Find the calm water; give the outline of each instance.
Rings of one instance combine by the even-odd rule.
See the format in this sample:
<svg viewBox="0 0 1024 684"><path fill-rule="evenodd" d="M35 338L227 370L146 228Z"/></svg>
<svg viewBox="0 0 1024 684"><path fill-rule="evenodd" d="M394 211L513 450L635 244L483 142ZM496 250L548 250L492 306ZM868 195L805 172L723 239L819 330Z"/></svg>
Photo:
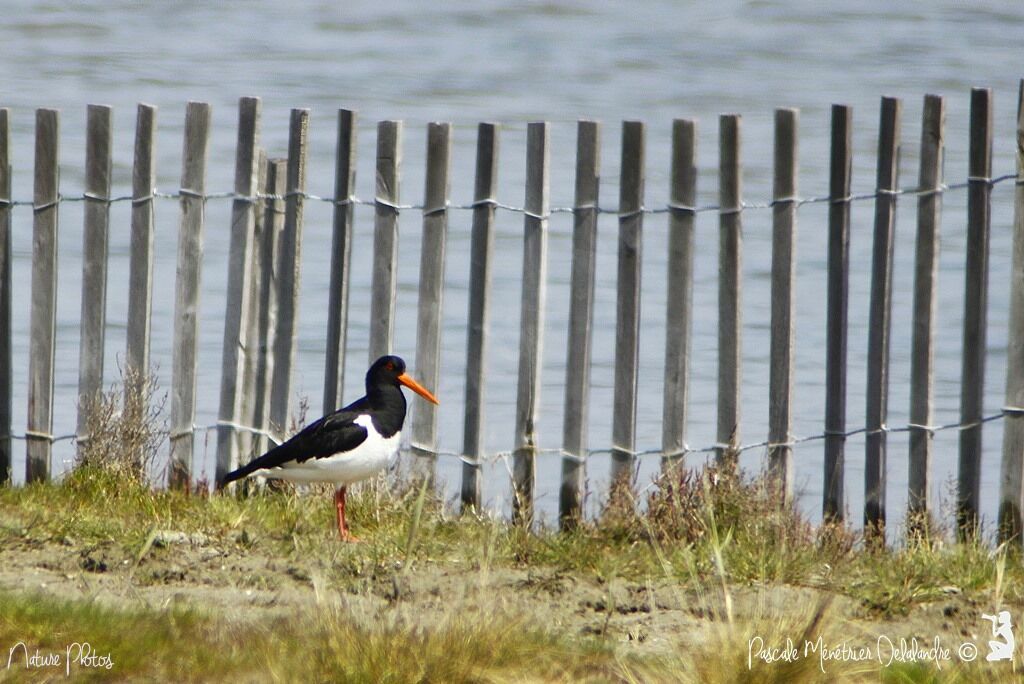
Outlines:
<svg viewBox="0 0 1024 684"><path fill-rule="evenodd" d="M883 94L904 98L902 184L915 185L921 101L926 92L948 96L946 181L965 180L969 88L982 85L995 89L995 176L1011 171L1024 4L938 1L893 4L867 0L854 9L833 12L811 2L502 3L492 0L454 1L425 10L416 2L12 2L0 27L2 104L12 109L16 199L31 198L33 108L62 109L62 190L75 195L82 186L85 104L102 103L115 107L115 194L129 193L136 102L159 105L158 188L177 189L185 101L210 101L214 112L208 190L231 189L237 100L249 94L264 98L263 143L272 155L285 155L289 107L311 108L309 192L331 195L336 108L360 112L358 195L372 198L374 126L382 118L405 120L402 201L421 202L426 122L454 122L452 201L471 199L476 122L502 121L500 199L521 205L526 121L552 121L552 206L572 203L575 119L604 121L602 205L616 205L619 121L634 117L648 123L647 207L662 205L667 197L670 126L674 117L698 118L701 203L716 201L717 115L742 113L746 200L757 203L769 198L773 108L801 108L801 195L826 195L829 106L839 102L854 106L854 191L869 191L873 183L878 101ZM804 205L799 214L795 435L820 434L823 416L825 239L825 205ZM517 356L522 218L502 211L499 215L487 393L487 446L493 452L511 447ZM760 441L767 432L770 211L750 210L745 215L742 442ZM957 190L944 200L936 369L936 423L956 421L959 402L965 197ZM321 405L331 206L311 201L306 208L295 397L307 396L315 413ZM701 214L697 242L693 376L688 439L693 448L713 444L715 427L717 224L714 214ZM665 303L665 216L645 220L638 448L659 447ZM454 452L461 448L469 212L451 213L439 445ZM224 294L229 201L208 202L201 318L198 424L216 421ZM571 218L560 213L551 219L541 444L556 448L560 441ZM71 433L75 425L82 207L66 203L61 212L59 333L55 433ZM614 354L615 218L601 219L590 441L593 449L608 447ZM1004 183L994 190L986 413L997 412L1003 403L1012 186ZM862 426L872 202L854 205L851 248L848 426ZM903 202L897 230L890 426L907 422L914 202ZM168 387L178 205L167 199L156 206L158 222L153 360ZM372 211L357 211L346 396L359 396L366 359ZM129 208L113 206L108 316L107 382L114 382L124 346ZM420 218L411 211L403 216L396 353L414 359ZM15 365L26 377L31 211L15 211ZM813 441L796 449L796 481L803 506L815 515L820 507L822 444ZM985 431L984 515L995 517L1002 424L994 422ZM905 509L906 437L890 437L889 507L895 520ZM956 458L956 432L936 436L935 495L948 505ZM848 440L846 493L854 520L862 515L863 439ZM557 507L557 456L539 462L539 507L549 518ZM498 460L487 471L486 499L495 507L508 509L506 466ZM609 462L597 455L590 466L591 504L596 503ZM454 493L461 464L451 457L441 461L441 475ZM25 424L25 385L15 387L14 420L19 431ZM212 467L213 443L200 437L197 458L205 469ZM65 470L73 452L69 442L57 444L55 470ZM759 469L765 454L757 449L745 453L744 466ZM648 483L657 457L644 461L639 481ZM16 482L24 478L21 442L15 454Z"/></svg>

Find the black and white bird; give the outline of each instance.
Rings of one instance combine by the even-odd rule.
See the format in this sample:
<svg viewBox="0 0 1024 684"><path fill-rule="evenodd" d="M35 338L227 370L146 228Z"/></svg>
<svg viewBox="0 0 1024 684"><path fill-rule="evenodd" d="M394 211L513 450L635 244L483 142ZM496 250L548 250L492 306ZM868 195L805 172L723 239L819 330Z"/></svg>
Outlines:
<svg viewBox="0 0 1024 684"><path fill-rule="evenodd" d="M407 364L398 356L383 356L373 363L366 375L366 395L345 407L329 414L310 424L290 439L243 466L227 474L218 485L223 487L232 482L253 475L302 483L323 482L332 483L337 487L335 496L338 530L343 541L356 541L345 520L346 486L371 477L386 467L398 451L407 406L401 387L407 387L434 404L439 403L433 394L405 373Z"/></svg>

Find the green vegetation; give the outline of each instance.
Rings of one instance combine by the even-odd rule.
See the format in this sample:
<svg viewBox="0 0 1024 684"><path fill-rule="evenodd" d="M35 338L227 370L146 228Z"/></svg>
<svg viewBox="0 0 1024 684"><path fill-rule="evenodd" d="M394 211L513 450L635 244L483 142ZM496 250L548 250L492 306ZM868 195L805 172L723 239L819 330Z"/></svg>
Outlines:
<svg viewBox="0 0 1024 684"><path fill-rule="evenodd" d="M489 567L541 567L600 579L619 578L640 582L652 577L675 580L685 587L778 583L819 588L858 599L867 611L886 617L905 614L913 606L951 592L996 595L1013 606L1023 602L1024 571L1018 553L980 543L956 544L933 540L877 550L865 549L848 530L810 526L796 511L778 506L760 482L748 482L709 468L701 474L685 473L674 486L665 486L641 506L611 505L600 520L563 533L545 527L528 531L487 515L457 515L436 498L413 487L392 489L377 481L352 494L348 510L364 544L344 545L336 540L331 499L327 488L307 492L259 490L247 496L193 495L179 491L153 490L138 480L122 480L115 471L80 466L58 484L38 483L0 490L0 543L61 543L69 539L81 546L104 546L130 560L139 557L153 530L175 530L243 548L257 548L285 558L314 556L331 559L338 567L333 580L343 586L352 568L397 562L407 572L421 565L452 565L486 572Z"/></svg>
<svg viewBox="0 0 1024 684"><path fill-rule="evenodd" d="M0 490L0 655L22 642L9 670L0 656L0 681L25 678L24 656L63 652L68 644L85 640L114 663L113 669L73 667L75 677L94 680L444 682L527 681L894 681L1014 681L1011 663L984 663L989 630L979 614L1009 608L1017 630L1023 621L1024 568L1018 551L984 543L952 544L939 531L887 549L869 545L844 526L813 526L761 481L711 467L665 475L640 502L627 490L616 491L600 517L565 533L539 525L530 531L484 514L458 514L425 488L382 480L359 486L349 499L349 521L364 543L339 543L329 489L253 488L246 496L153 490L142 476L160 426L154 415L117 448L101 450L101 441L126 430L115 411L97 424L91 451L63 481ZM924 649L939 632L952 657L943 662L823 661L803 644L871 646L880 635L918 640ZM789 638L801 653L790 662L763 662L758 650L783 646ZM966 640L978 644L982 662L960 663L955 648ZM37 679L59 678L63 671L36 668ZM116 456L131 453L127 466Z"/></svg>
<svg viewBox="0 0 1024 684"><path fill-rule="evenodd" d="M446 682L480 681L500 676L528 677L549 681L576 679L595 672L613 676L620 669L610 648L597 642L573 643L506 615L482 615L446 619L427 632L397 617L380 621L360 620L332 608L254 624L236 624L191 610L110 609L83 602L64 602L41 595L16 595L1 593L0 644L29 643L29 652L66 654L66 645L88 635L92 645L105 644L100 656L108 656L114 666L71 664L75 679L96 680L142 677L164 681L211 680L246 680L396 682L419 681ZM24 658L19 648L10 671L0 668L0 679L25 673ZM28 672L64 675L64 667L28 668Z"/></svg>
<svg viewBox="0 0 1024 684"><path fill-rule="evenodd" d="M815 658L747 667L749 641L759 636L767 644L823 638L827 644L850 638L846 618L831 606L833 596L852 598L855 619L898 619L922 605L951 596L987 607L1021 605L1021 559L1004 549L930 542L884 550L866 551L849 531L815 529L791 510L780 507L763 485L710 469L665 483L638 508L624 496L607 508L601 520L566 533L542 528L530 532L486 516L453 514L442 502L413 487L394 489L377 482L353 495L349 514L364 543L343 545L336 540L328 492L256 491L245 497L157 490L98 466L81 466L59 484L36 484L0 490L0 547L13 551L70 547L78 552L84 572L108 567L137 587L159 586L182 578L167 571L178 560L167 530L222 548L229 557L279 559L296 579L323 593L382 595L397 607L384 613L317 601L293 610L233 618L195 605L114 604L21 591L0 593L0 648L21 641L44 653L85 637L110 651L118 677L177 679L261 678L290 681L499 681L503 680L722 681L822 681L879 677L878 663L838 664L823 675ZM678 633L678 645L639 654L623 653L614 640L597 628L574 634L553 627L529 605L508 601L460 606L457 598L425 620L415 601L402 608L403 581L421 574L455 574L464 582L486 585L488 576L516 568L535 574L522 582L523 590L540 591L569 577L601 587L615 581L658 585L708 622L700 641ZM881 675L894 681L942 681L989 671L994 677L1011 671L975 662L969 670L947 663L943 671L919 664L882 668ZM232 584L238 589L280 590L281 576L224 572L200 573L197 583ZM773 601L772 592L788 587L818 590L818 601ZM740 592L754 593L753 608L740 611L733 604ZM82 670L80 676L107 678L106 670ZM617 608L610 604L604 614L605 627Z"/></svg>

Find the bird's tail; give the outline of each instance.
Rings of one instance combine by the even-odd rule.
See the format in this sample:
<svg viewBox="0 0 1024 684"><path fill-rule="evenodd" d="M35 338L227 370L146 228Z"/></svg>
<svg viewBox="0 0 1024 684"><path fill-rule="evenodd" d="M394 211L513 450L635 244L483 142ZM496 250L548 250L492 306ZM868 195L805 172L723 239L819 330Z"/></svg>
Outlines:
<svg viewBox="0 0 1024 684"><path fill-rule="evenodd" d="M293 442L289 441L275 447L261 456L252 460L248 463L227 474L221 478L217 485L218 490L222 489L230 483L244 478L260 470L272 468L278 466L283 462L294 456L295 447Z"/></svg>
<svg viewBox="0 0 1024 684"><path fill-rule="evenodd" d="M257 462L261 459L256 459L243 466L225 475L217 484L217 489L221 490L231 483L237 480L243 479L263 467Z"/></svg>

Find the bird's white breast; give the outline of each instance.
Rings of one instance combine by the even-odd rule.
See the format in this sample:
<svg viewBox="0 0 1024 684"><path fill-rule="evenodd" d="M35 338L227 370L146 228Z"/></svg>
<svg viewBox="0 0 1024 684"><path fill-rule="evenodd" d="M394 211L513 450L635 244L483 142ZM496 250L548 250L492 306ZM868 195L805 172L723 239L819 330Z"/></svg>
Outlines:
<svg viewBox="0 0 1024 684"><path fill-rule="evenodd" d="M327 482L339 485L346 485L370 478L385 468L397 453L400 445L401 430L387 438L382 437L373 426L372 419L367 415L361 415L352 421L367 429L367 437L362 443L352 450L337 453L327 457L310 459L301 463L293 462L286 464L279 468L260 471L255 474L298 482Z"/></svg>

